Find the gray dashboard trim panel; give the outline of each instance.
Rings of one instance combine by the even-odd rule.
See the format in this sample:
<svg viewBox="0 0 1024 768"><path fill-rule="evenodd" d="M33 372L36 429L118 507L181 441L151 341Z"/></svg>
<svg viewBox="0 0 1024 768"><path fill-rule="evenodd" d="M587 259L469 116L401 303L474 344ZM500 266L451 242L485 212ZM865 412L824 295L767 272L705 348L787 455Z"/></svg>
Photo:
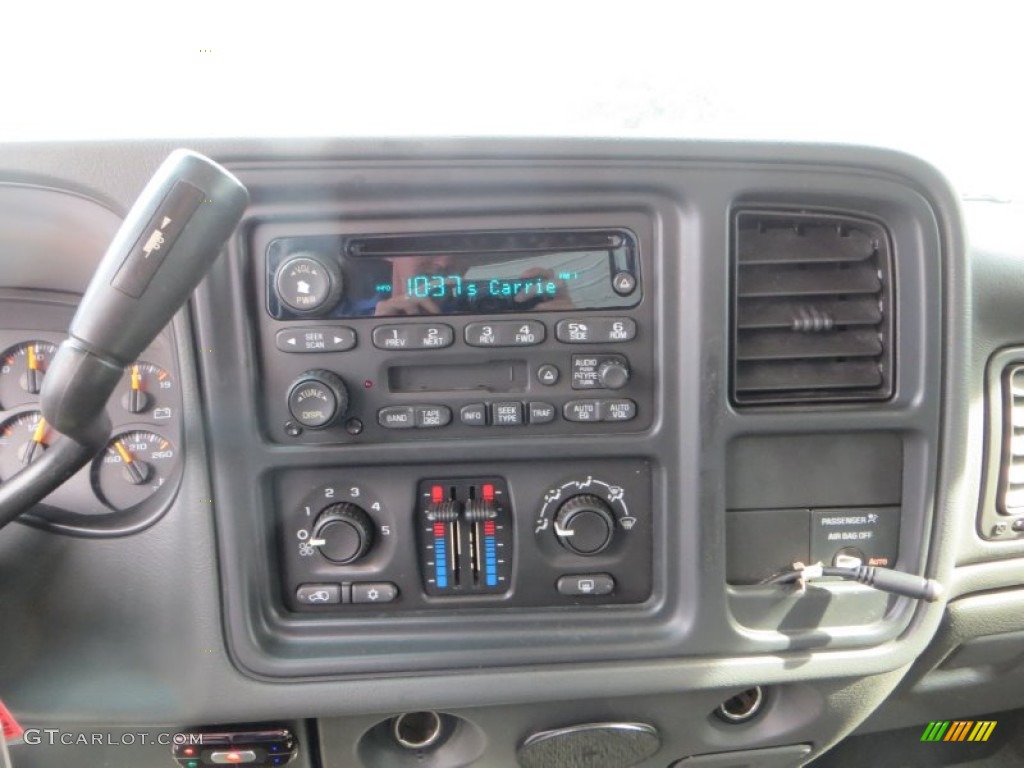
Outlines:
<svg viewBox="0 0 1024 768"><path fill-rule="evenodd" d="M239 574L224 570L226 594L219 594L218 547L233 532L215 495L216 519L199 500L210 497L199 413L186 411L186 439L190 447L182 489L173 510L156 525L124 542L73 540L14 525L0 533L0 607L6 615L27 616L22 632L4 635L0 686L5 700L29 722L80 722L86 712L105 722L215 722L226 717L259 719L335 715L425 707L462 707L704 690L901 671L924 650L940 621L942 604L903 607L879 647L785 651L778 638L746 638L746 649L723 657L713 654L709 642L716 632L735 636L723 618L708 626L705 648L675 645L679 652L699 652L692 657L529 666L431 674L356 676L342 680L260 681L240 672L327 675L332 665L316 661L280 666L270 661L285 649L265 646L272 628L262 623L259 596L234 592ZM198 141L0 146L0 178L55 184L125 208L169 150L183 144L250 171L288 166L318 175L339 161L356 176L382 164L437 170L455 164L505 170L529 179L533 169L558 166L565 172L602 168L608 179L621 178L624 168L663 177L684 166L698 177L724 165L808 181L821 173L867 186L880 182L909 192L934 212L942 259L943 325L942 450L934 494L936 512L925 573L948 582L963 530L973 532L979 480L967 457L978 453L980 433L965 437L970 411L974 430L983 430L968 397L980 387L981 369L968 363L972 301L958 205L947 183L930 166L897 152L829 146L683 142L560 141ZM724 525L698 524L699 540L689 543L696 562L712 576L722 568L710 561L721 548ZM180 347L183 397L193 405L201 402L194 372L201 350ZM673 238L712 234L723 242L729 225L725 219ZM307 463L293 450L276 454L280 467ZM697 380L714 397L724 397L725 381ZM724 584L710 585L711 605L724 605ZM187 316L175 320L178 339L192 338ZM676 630L655 632L667 648L683 637ZM581 457L603 452L551 440L556 451L572 446ZM482 459L502 457L486 445L468 445ZM81 607L78 594L118 596ZM865 680L874 700L892 685ZM371 462L394 453L367 451L361 459ZM702 359L708 371L724 370L719 359ZM436 458L459 459L457 450L440 451ZM989 550L976 546L971 556L982 560ZM626 442L631 452L643 454L645 445ZM815 426L828 427L838 422L822 417ZM691 446L690 461L707 445ZM690 391L691 407L704 397ZM771 183L749 192L772 191Z"/></svg>

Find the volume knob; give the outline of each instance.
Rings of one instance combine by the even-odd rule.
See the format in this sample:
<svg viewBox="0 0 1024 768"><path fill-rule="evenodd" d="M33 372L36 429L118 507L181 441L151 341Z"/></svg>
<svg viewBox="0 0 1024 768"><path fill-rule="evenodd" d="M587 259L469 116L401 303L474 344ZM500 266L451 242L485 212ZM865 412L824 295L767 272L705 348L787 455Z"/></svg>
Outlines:
<svg viewBox="0 0 1024 768"><path fill-rule="evenodd" d="M319 541L319 551L328 560L337 564L348 564L357 561L367 553L373 544L375 528L373 521L361 507L350 503L344 502L329 506L320 514L314 526L312 538L314 542Z"/></svg>
<svg viewBox="0 0 1024 768"><path fill-rule="evenodd" d="M555 515L554 522L554 532L561 545L571 552L584 556L591 556L600 553L610 544L615 526L615 519L611 509L603 500L596 496L588 494L573 496L561 505Z"/></svg>
<svg viewBox="0 0 1024 768"><path fill-rule="evenodd" d="M343 289L343 276L336 262L332 259L319 254L303 252L290 256L279 268L276 275L274 288L277 296L294 314L308 315L319 314L334 307Z"/></svg>

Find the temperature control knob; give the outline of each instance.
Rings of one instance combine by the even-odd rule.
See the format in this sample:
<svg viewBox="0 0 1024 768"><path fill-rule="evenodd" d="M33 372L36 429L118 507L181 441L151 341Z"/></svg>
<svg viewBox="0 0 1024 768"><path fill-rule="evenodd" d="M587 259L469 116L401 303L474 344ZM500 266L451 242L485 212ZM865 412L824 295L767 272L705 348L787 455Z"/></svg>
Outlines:
<svg viewBox="0 0 1024 768"><path fill-rule="evenodd" d="M311 542L318 545L320 553L328 560L337 564L347 564L355 562L367 554L373 543L375 528L373 521L367 513L359 506L346 502L332 505L323 510L313 528Z"/></svg>
<svg viewBox="0 0 1024 768"><path fill-rule="evenodd" d="M615 527L615 519L612 511L606 502L594 495L585 494L572 497L560 506L554 517L554 532L561 545L573 553L584 556L590 556L598 554L610 544Z"/></svg>
<svg viewBox="0 0 1024 768"><path fill-rule="evenodd" d="M295 420L309 429L321 429L329 426L346 413L349 402L348 390L342 378L331 371L319 369L304 372L292 385L287 398L289 411Z"/></svg>
<svg viewBox="0 0 1024 768"><path fill-rule="evenodd" d="M618 360L608 360L599 367L597 374L599 380L602 386L607 389L616 390L623 388L629 381L631 373L629 368L626 363Z"/></svg>

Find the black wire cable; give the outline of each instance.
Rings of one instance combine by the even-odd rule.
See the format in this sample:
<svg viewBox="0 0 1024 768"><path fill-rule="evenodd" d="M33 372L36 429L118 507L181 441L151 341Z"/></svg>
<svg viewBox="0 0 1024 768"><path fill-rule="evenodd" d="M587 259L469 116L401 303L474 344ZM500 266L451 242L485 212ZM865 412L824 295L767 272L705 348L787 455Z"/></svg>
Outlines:
<svg viewBox="0 0 1024 768"><path fill-rule="evenodd" d="M773 575L760 582L765 585L780 585L794 583L809 579L820 578L816 572L820 567L820 577L830 576L856 582L882 591L931 602L938 600L942 595L944 590L940 583L932 579L886 568L859 565L854 567L822 566L800 566ZM811 576L806 575L808 570L812 572Z"/></svg>

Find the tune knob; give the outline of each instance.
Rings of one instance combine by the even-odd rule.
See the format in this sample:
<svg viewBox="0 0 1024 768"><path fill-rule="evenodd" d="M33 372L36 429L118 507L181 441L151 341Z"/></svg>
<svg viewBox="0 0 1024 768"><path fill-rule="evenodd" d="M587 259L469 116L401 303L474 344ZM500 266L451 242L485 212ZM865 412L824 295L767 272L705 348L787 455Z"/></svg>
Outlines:
<svg viewBox="0 0 1024 768"><path fill-rule="evenodd" d="M290 256L280 265L275 278L275 292L281 302L296 314L308 315L315 314L322 310L329 310L336 304L343 287L343 278L339 267L333 259L317 254L304 252Z"/></svg>
<svg viewBox="0 0 1024 768"><path fill-rule="evenodd" d="M345 502L328 506L318 517L312 533L312 541L318 543L320 553L328 560L337 564L348 564L357 561L367 553L373 544L375 528L373 521L363 509L356 505Z"/></svg>
<svg viewBox="0 0 1024 768"><path fill-rule="evenodd" d="M624 362L617 360L609 360L600 365L597 373L598 379L603 387L607 389L616 390L623 388L629 382L631 373L628 365Z"/></svg>
<svg viewBox="0 0 1024 768"><path fill-rule="evenodd" d="M598 554L610 544L615 527L615 520L612 511L605 501L593 495L585 494L572 497L560 506L554 517L554 532L561 545L570 551L583 556L590 556Z"/></svg>
<svg viewBox="0 0 1024 768"><path fill-rule="evenodd" d="M310 429L322 429L329 426L346 413L349 403L348 390L342 378L329 370L316 369L304 372L293 384L289 391L287 400L290 413L297 422Z"/></svg>

